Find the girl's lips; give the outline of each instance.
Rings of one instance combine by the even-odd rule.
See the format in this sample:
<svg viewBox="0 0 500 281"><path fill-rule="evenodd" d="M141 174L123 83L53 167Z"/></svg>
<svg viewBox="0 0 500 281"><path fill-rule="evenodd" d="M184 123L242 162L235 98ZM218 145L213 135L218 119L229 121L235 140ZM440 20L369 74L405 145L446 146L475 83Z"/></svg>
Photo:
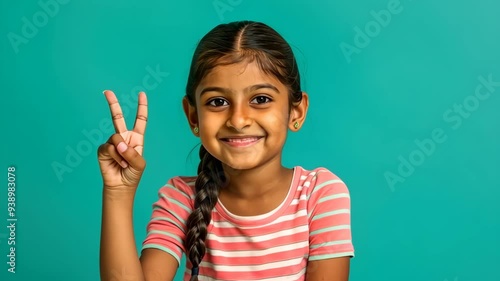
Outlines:
<svg viewBox="0 0 500 281"><path fill-rule="evenodd" d="M239 137L237 138L223 138L221 139L222 141L230 146L235 147L245 147L250 146L254 144L262 138L263 137Z"/></svg>

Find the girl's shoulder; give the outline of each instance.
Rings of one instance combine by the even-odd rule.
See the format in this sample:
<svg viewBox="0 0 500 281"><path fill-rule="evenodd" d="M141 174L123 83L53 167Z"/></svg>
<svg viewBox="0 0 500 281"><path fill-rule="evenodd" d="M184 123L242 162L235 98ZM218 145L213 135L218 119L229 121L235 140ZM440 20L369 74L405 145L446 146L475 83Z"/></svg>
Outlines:
<svg viewBox="0 0 500 281"><path fill-rule="evenodd" d="M330 170L328 168L320 166L313 169L306 169L301 166L295 166L295 168L300 176L302 180L309 181L316 181L314 182L329 180L341 180L339 176L338 176Z"/></svg>
<svg viewBox="0 0 500 281"><path fill-rule="evenodd" d="M171 195L174 193L178 194L183 195L189 198L193 197L195 193L195 183L198 176L175 176L169 179L168 179L167 183L162 186L160 190L164 193L167 193Z"/></svg>
<svg viewBox="0 0 500 281"><path fill-rule="evenodd" d="M296 166L297 173L300 177L297 179L296 184L307 188L307 193L313 193L318 191L322 189L329 189L334 188L340 191L340 190L347 191L347 188L343 180L333 172L327 168L323 167L317 167L313 169L306 169L300 166Z"/></svg>

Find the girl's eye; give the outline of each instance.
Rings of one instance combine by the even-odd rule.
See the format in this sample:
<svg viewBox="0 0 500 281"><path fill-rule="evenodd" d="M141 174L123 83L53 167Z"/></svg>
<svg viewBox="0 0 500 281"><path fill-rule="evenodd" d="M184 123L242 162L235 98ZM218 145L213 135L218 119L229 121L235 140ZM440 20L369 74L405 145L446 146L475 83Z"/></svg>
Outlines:
<svg viewBox="0 0 500 281"><path fill-rule="evenodd" d="M264 96L258 96L254 98L251 103L254 103L261 104L270 102L272 100L268 97Z"/></svg>
<svg viewBox="0 0 500 281"><path fill-rule="evenodd" d="M212 100L207 104L217 107L227 105L227 102L223 99L217 98Z"/></svg>

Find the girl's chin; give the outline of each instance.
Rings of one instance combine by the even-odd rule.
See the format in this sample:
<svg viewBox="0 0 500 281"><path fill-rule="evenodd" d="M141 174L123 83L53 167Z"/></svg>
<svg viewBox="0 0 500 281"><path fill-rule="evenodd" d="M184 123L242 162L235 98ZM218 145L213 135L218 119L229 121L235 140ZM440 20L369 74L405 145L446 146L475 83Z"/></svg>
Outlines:
<svg viewBox="0 0 500 281"><path fill-rule="evenodd" d="M234 170L248 170L258 166L253 163L249 163L247 162L245 163L233 161L230 163L225 163L227 164L225 165Z"/></svg>
<svg viewBox="0 0 500 281"><path fill-rule="evenodd" d="M234 158L230 160L226 159L222 159L223 165L232 170L249 170L254 168L258 166L258 161L251 161L247 158L241 157L241 159L234 159Z"/></svg>

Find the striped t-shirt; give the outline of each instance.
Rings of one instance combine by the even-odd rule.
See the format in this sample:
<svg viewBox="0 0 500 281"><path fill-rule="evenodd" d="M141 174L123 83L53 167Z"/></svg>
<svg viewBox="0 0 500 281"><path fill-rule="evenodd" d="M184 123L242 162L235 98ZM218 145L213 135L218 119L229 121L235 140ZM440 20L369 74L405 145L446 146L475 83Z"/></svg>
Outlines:
<svg viewBox="0 0 500 281"><path fill-rule="evenodd" d="M263 280L267 281L290 280L304 280L308 261L320 260L345 256L354 257L354 249L351 236L350 209L350 197L348 189L341 179L325 168L308 170L296 165L293 174L293 179L288 194L282 203L275 210L263 215L242 217L230 213L219 201L213 210L206 241L207 252L200 265L199 280ZM147 226L147 233L142 249L149 248L160 249L174 256L179 263L185 250L184 245L187 219L194 206L194 184L197 177L173 177L159 191L159 200L153 204L152 218ZM183 279L189 280L191 265L188 259Z"/></svg>

